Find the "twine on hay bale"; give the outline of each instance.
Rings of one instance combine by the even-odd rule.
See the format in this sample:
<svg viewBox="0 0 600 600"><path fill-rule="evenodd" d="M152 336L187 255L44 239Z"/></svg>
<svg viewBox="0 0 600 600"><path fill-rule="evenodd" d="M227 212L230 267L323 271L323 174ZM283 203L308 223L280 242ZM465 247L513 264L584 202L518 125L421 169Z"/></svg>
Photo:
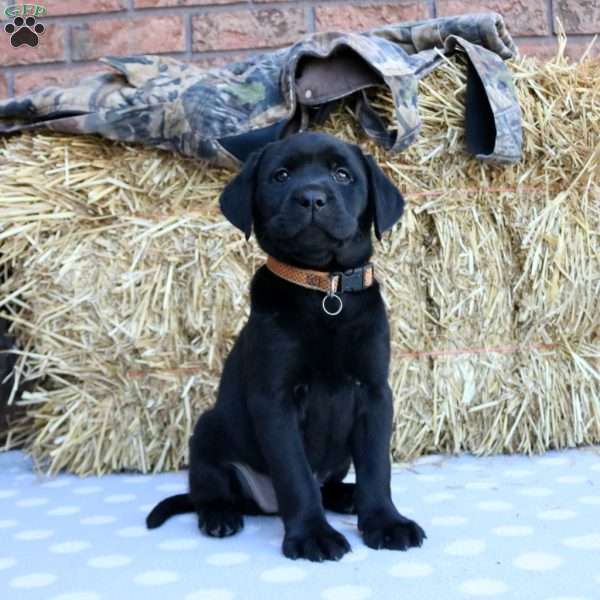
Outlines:
<svg viewBox="0 0 600 600"><path fill-rule="evenodd" d="M360 144L375 157L404 193L408 204L402 224L376 246L375 258L390 316L392 336L391 384L396 398L393 458L404 459L428 452L528 452L600 441L600 90L600 62L569 63L561 55L547 64L523 58L512 63L525 125L524 160L510 167L479 163L463 151L464 68L456 57L419 83L423 129L418 141L400 156L391 156L361 137L347 108L340 108L322 129ZM248 244L218 213L218 195L231 173L160 151L79 136L39 133L3 139L0 154L0 269L13 272L0 286L0 313L10 320L20 348L16 382L33 382L21 401L28 415L14 423L5 447L22 442L43 469L53 472L64 468L82 475L127 469L161 471L180 467L187 462L187 441L198 414L213 403L223 360L247 317L248 280L265 259L253 240ZM373 101L392 118L391 98L380 92Z"/></svg>

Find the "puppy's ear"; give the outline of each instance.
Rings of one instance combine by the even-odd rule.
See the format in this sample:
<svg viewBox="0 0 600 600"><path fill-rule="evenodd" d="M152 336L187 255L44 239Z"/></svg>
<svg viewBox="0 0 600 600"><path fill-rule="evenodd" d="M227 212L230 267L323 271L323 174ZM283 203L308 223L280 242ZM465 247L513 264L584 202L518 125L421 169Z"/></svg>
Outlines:
<svg viewBox="0 0 600 600"><path fill-rule="evenodd" d="M253 200L256 182L255 177L262 153L262 149L250 155L245 162L236 176L227 184L222 193L219 201L221 210L224 216L235 226L243 232L248 240L252 230Z"/></svg>
<svg viewBox="0 0 600 600"><path fill-rule="evenodd" d="M365 155L364 160L366 168L369 185L369 202L373 213L375 233L378 240L381 240L383 232L389 229L401 218L404 208L404 199L400 192L394 184L385 174L371 155Z"/></svg>

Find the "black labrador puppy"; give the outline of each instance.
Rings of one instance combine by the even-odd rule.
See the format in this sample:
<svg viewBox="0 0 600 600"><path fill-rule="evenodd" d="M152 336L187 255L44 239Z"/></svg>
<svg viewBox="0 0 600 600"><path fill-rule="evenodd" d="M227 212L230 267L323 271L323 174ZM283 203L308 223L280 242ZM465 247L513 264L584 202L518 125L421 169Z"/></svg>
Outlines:
<svg viewBox="0 0 600 600"><path fill-rule="evenodd" d="M350 548L348 541L328 523L323 509L358 515L358 527L368 547L402 550L421 545L426 535L418 524L397 512L390 495L390 439L392 428L393 398L388 382L389 354L389 327L381 295L368 262L372 253L371 228L378 238L402 216L404 198L371 157L327 134L300 133L270 144L251 156L220 197L222 213L249 238L253 227L259 244L269 257L268 263L257 271L251 283L251 314L224 365L216 406L200 416L190 443L189 492L161 501L146 518L148 528L158 527L173 514L196 511L201 531L218 538L236 533L243 527L243 514L279 513L284 523L283 553L290 558L304 558L315 561L340 559ZM356 484L342 482L353 462L356 473Z"/></svg>

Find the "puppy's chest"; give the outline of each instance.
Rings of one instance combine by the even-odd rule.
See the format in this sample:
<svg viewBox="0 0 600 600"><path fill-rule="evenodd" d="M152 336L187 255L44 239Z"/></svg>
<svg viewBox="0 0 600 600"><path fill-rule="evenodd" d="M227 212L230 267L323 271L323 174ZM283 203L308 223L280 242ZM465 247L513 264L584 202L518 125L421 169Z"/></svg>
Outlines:
<svg viewBox="0 0 600 600"><path fill-rule="evenodd" d="M341 380L334 385L330 382L324 383L317 377L294 386L294 403L299 427L302 435L306 453L310 465L321 480L326 479L334 469L348 459L349 452L349 440L359 407L365 404L363 399L364 387L356 382Z"/></svg>
<svg viewBox="0 0 600 600"><path fill-rule="evenodd" d="M336 389L342 385L369 377L367 372L369 361L363 360L364 355L369 352L369 342L366 335L362 335L360 330L346 327L340 331L336 330L319 329L315 327L304 333L301 338L297 350L297 354L294 358L297 365L301 367L304 377L308 379L315 384Z"/></svg>
<svg viewBox="0 0 600 600"><path fill-rule="evenodd" d="M366 403L366 393L364 364L357 360L357 353L351 351L348 345L350 341L338 335L338 339L323 340L319 343L303 349L302 356L296 364L300 367L294 372L293 385L294 403L299 425L303 435L305 447L310 464L319 472L326 471L331 466L344 460L348 450L348 440L357 414Z"/></svg>

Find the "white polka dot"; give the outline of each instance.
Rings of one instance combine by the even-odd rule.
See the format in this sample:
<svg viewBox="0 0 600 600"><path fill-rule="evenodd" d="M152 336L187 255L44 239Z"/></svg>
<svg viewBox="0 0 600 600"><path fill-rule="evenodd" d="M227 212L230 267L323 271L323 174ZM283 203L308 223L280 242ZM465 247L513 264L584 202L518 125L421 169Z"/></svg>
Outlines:
<svg viewBox="0 0 600 600"><path fill-rule="evenodd" d="M23 589L29 589L45 587L55 582L57 578L55 575L48 573L33 573L31 574L15 578L10 581L10 586L14 588Z"/></svg>
<svg viewBox="0 0 600 600"><path fill-rule="evenodd" d="M591 505L600 505L600 496L584 496L579 499L579 502L584 504Z"/></svg>
<svg viewBox="0 0 600 600"><path fill-rule="evenodd" d="M101 569L108 569L126 566L132 562L132 558L128 556L116 554L114 555L107 555L94 557L86 561L89 567Z"/></svg>
<svg viewBox="0 0 600 600"><path fill-rule="evenodd" d="M539 519L553 521L559 521L572 519L576 517L577 513L573 511L565 509L552 509L544 511L538 513L537 516Z"/></svg>
<svg viewBox="0 0 600 600"><path fill-rule="evenodd" d="M72 493L79 495L89 495L99 493L102 491L102 487L98 486L83 486L73 489Z"/></svg>
<svg viewBox="0 0 600 600"><path fill-rule="evenodd" d="M439 503L454 499L455 495L447 492L437 492L439 493L434 493L426 495L423 498L424 502L429 503Z"/></svg>
<svg viewBox="0 0 600 600"><path fill-rule="evenodd" d="M440 455L424 455L426 456L421 456L415 459L413 462L414 465L437 465L441 463L445 458L444 456Z"/></svg>
<svg viewBox="0 0 600 600"><path fill-rule="evenodd" d="M513 508L512 504L507 502L501 501L483 501L485 502L480 502L476 505L479 510L491 512L499 512L508 511Z"/></svg>
<svg viewBox="0 0 600 600"><path fill-rule="evenodd" d="M165 540L158 544L158 547L163 550L170 551L175 551L192 550L198 547L199 543L198 540L190 538L179 538L177 539L171 539Z"/></svg>
<svg viewBox="0 0 600 600"><path fill-rule="evenodd" d="M460 585L459 590L465 594L473 596L496 596L505 593L508 589L505 583L501 581L481 578L483 579L474 579L465 581Z"/></svg>
<svg viewBox="0 0 600 600"><path fill-rule="evenodd" d="M364 600L373 596L373 592L369 587L354 585L343 585L341 586L337 586L324 589L321 593L321 597L324 600Z"/></svg>
<svg viewBox="0 0 600 600"><path fill-rule="evenodd" d="M18 521L10 519L6 520L0 520L0 529L4 529L13 528L17 526L18 526Z"/></svg>
<svg viewBox="0 0 600 600"><path fill-rule="evenodd" d="M94 592L86 591L82 591L78 592L72 592L52 597L51 600L100 600L100 595Z"/></svg>
<svg viewBox="0 0 600 600"><path fill-rule="evenodd" d="M415 478L419 481L430 483L441 482L446 480L445 476L437 474L418 474Z"/></svg>
<svg viewBox="0 0 600 600"><path fill-rule="evenodd" d="M579 484L587 482L589 480L586 477L577 475L567 475L556 478L556 482L562 484Z"/></svg>
<svg viewBox="0 0 600 600"><path fill-rule="evenodd" d="M20 500L15 503L16 506L23 508L36 507L41 506L48 503L50 501L46 498L37 497L39 498L28 498Z"/></svg>
<svg viewBox="0 0 600 600"><path fill-rule="evenodd" d="M505 477L513 479L519 479L528 477L533 475L535 471L524 469L510 469L504 471L503 474Z"/></svg>
<svg viewBox="0 0 600 600"><path fill-rule="evenodd" d="M530 497L545 497L549 496L553 494L552 490L548 488L538 487L532 487L530 488L525 488L518 491L519 495Z"/></svg>
<svg viewBox="0 0 600 600"><path fill-rule="evenodd" d="M133 580L138 585L150 586L163 585L175 582L179 580L181 576L177 573L172 571L147 571L136 576Z"/></svg>
<svg viewBox="0 0 600 600"><path fill-rule="evenodd" d="M218 553L210 555L206 558L206 562L212 565L219 566L228 566L240 564L248 561L250 558L249 554L238 552L231 552L229 553Z"/></svg>
<svg viewBox="0 0 600 600"><path fill-rule="evenodd" d="M121 537L125 537L129 538L140 537L148 535L149 531L145 527L139 526L132 526L117 530L116 534Z"/></svg>
<svg viewBox="0 0 600 600"><path fill-rule="evenodd" d="M33 529L31 530L24 530L17 533L14 536L15 539L23 541L29 541L40 540L45 539L55 534L52 530L40 529Z"/></svg>
<svg viewBox="0 0 600 600"><path fill-rule="evenodd" d="M96 515L80 519L80 523L83 525L103 525L112 523L116 521L116 517L108 515Z"/></svg>
<svg viewBox="0 0 600 600"><path fill-rule="evenodd" d="M68 516L79 513L82 510L77 506L60 506L62 507L57 507L46 512L46 514L50 516Z"/></svg>
<svg viewBox="0 0 600 600"><path fill-rule="evenodd" d="M389 569L389 574L394 577L409 578L423 577L433 574L433 569L429 564L416 562L402 562L395 565Z"/></svg>
<svg viewBox="0 0 600 600"><path fill-rule="evenodd" d="M298 567L292 567L280 567L267 570L262 572L260 575L260 580L270 583L281 583L296 582L306 578L306 571Z"/></svg>
<svg viewBox="0 0 600 600"><path fill-rule="evenodd" d="M460 540L456 540L449 544L444 549L444 553L454 556L474 556L482 553L485 549L486 545L484 541L475 539L464 539Z"/></svg>
<svg viewBox="0 0 600 600"><path fill-rule="evenodd" d="M0 557L0 571L8 569L15 565L17 561L14 558L10 557Z"/></svg>
<svg viewBox="0 0 600 600"><path fill-rule="evenodd" d="M568 465L568 460L566 457L556 456L550 456L539 458L536 462L540 465L548 467L554 467Z"/></svg>
<svg viewBox="0 0 600 600"><path fill-rule="evenodd" d="M185 483L164 483L156 486L155 490L167 493L185 493L187 490Z"/></svg>
<svg viewBox="0 0 600 600"><path fill-rule="evenodd" d="M600 549L600 534L588 534L588 535L572 537L568 538L563 541L563 544L569 547L578 549L587 550L596 550Z"/></svg>
<svg viewBox="0 0 600 600"><path fill-rule="evenodd" d="M492 481L476 481L472 482L465 483L465 489L470 490L488 490L493 489L498 487L497 483Z"/></svg>
<svg viewBox="0 0 600 600"><path fill-rule="evenodd" d="M13 497L17 495L17 490L11 489L0 489L0 499L4 499Z"/></svg>
<svg viewBox="0 0 600 600"><path fill-rule="evenodd" d="M189 594L185 596L185 600L233 600L234 596L233 592L229 590L220 588L215 588L211 589L199 590Z"/></svg>
<svg viewBox="0 0 600 600"><path fill-rule="evenodd" d="M77 540L73 540L55 544L49 547L50 552L61 554L65 554L76 553L80 552L92 546L89 542Z"/></svg>
<svg viewBox="0 0 600 600"><path fill-rule="evenodd" d="M40 487L47 488L55 489L70 486L73 480L66 478L59 478L47 481L40 484Z"/></svg>
<svg viewBox="0 0 600 600"><path fill-rule="evenodd" d="M528 536L532 534L534 530L531 526L509 525L505 526L500 526L491 530L496 535L502 537L523 537Z"/></svg>
<svg viewBox="0 0 600 600"><path fill-rule="evenodd" d="M467 523L468 519L464 517L460 516L448 515L450 516L443 516L433 517L431 520L432 525L436 526L445 527L454 527L463 525Z"/></svg>
<svg viewBox="0 0 600 600"><path fill-rule="evenodd" d="M104 498L104 502L109 503L123 503L132 501L136 499L136 494L115 494L113 495L109 495Z"/></svg>
<svg viewBox="0 0 600 600"><path fill-rule="evenodd" d="M558 567L562 564L562 559L558 556L546 553L534 553L525 553L518 556L513 560L513 565L520 569L531 571L545 571L552 570Z"/></svg>

